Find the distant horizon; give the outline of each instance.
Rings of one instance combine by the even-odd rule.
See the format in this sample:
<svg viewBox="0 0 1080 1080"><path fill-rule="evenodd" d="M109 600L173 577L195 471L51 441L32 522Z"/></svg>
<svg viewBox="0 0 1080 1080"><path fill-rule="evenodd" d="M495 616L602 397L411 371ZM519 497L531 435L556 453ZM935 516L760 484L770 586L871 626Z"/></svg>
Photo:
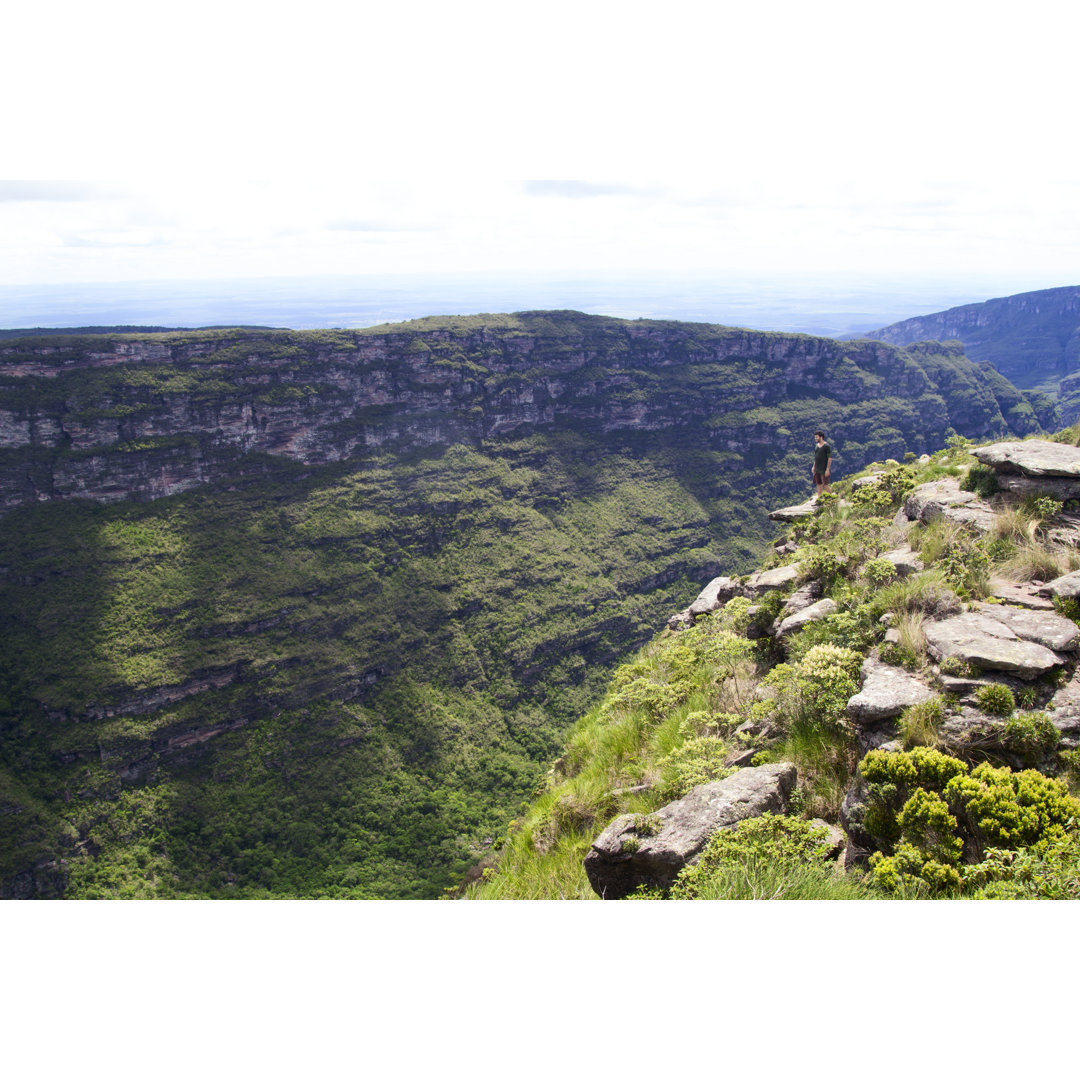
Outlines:
<svg viewBox="0 0 1080 1080"><path fill-rule="evenodd" d="M1047 284L1027 276L925 274L865 275L690 271L680 275L628 270L587 272L569 270L563 273L506 272L348 274L78 282L0 286L0 328L7 330L107 326L160 326L187 329L211 326L254 325L301 330L337 328L356 329L436 315L496 314L515 311L565 309L623 318L670 319L829 336L865 332L905 319L1008 295L1070 286L1066 283Z"/></svg>

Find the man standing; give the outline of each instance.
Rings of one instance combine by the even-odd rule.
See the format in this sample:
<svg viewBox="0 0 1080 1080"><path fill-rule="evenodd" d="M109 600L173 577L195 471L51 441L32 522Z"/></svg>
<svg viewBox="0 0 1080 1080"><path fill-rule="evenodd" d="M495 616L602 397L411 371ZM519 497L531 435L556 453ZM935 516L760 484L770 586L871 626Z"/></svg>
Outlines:
<svg viewBox="0 0 1080 1080"><path fill-rule="evenodd" d="M813 481L817 488L817 495L821 495L823 490L828 493L830 489L831 463L831 447L825 442L823 431L817 431L814 436L816 446L812 471Z"/></svg>

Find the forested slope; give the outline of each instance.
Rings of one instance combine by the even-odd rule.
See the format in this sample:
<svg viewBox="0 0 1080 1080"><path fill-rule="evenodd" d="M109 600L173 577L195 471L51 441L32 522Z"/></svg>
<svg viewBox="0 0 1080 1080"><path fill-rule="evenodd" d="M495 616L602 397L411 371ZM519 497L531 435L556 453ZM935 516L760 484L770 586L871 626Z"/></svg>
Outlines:
<svg viewBox="0 0 1080 1080"><path fill-rule="evenodd" d="M670 612L714 573L749 569L772 534L767 508L807 490L811 432L826 427L841 471L878 457L933 450L955 431L985 438L1039 427L1021 396L950 348L914 350L690 324L621 321L561 312L430 320L357 332L214 331L5 341L0 349L0 626L3 639L0 878L6 896L432 896L456 882L536 787L570 723L599 695L612 663L650 638Z"/></svg>

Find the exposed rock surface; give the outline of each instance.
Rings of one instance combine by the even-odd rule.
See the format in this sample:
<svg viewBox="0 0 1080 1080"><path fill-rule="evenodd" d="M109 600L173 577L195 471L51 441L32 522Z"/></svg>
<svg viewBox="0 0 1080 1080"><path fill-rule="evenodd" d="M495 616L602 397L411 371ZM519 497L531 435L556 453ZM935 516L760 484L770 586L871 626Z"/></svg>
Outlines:
<svg viewBox="0 0 1080 1080"><path fill-rule="evenodd" d="M819 620L836 612L838 608L837 603L828 597L806 607L778 622L775 631L775 636L781 638L801 628L811 622Z"/></svg>
<svg viewBox="0 0 1080 1080"><path fill-rule="evenodd" d="M1051 600L1039 595L1039 587L1029 583L1015 583L992 578L990 582L991 595L1009 604L1034 610L1053 611L1054 606Z"/></svg>
<svg viewBox="0 0 1080 1080"><path fill-rule="evenodd" d="M1075 623L1053 611L1027 610L1002 604L998 605L976 603L975 609L1007 627L1023 640L1032 641L1058 652L1075 651L1080 643L1080 631Z"/></svg>
<svg viewBox="0 0 1080 1080"><path fill-rule="evenodd" d="M899 577L906 577L923 570L924 566L922 561L909 545L904 545L884 553L881 557L893 564Z"/></svg>
<svg viewBox="0 0 1080 1080"><path fill-rule="evenodd" d="M971 449L970 453L982 463L1004 473L1022 473L1030 477L1062 477L1080 480L1080 447L1037 439L1020 441L1000 442Z"/></svg>
<svg viewBox="0 0 1080 1080"><path fill-rule="evenodd" d="M1012 672L1022 679L1031 680L1061 664L1063 660L1047 647L1032 641L1023 640L1003 623L978 612L967 612L942 621L927 624L924 629L928 650L933 657L939 661L949 657L955 657L979 667Z"/></svg>
<svg viewBox="0 0 1080 1080"><path fill-rule="evenodd" d="M1039 590L1042 595L1064 598L1074 598L1080 595L1080 569L1059 577L1047 583Z"/></svg>
<svg viewBox="0 0 1080 1080"><path fill-rule="evenodd" d="M727 601L737 594L739 587L735 579L725 576L719 576L710 581L689 607L671 617L668 623L669 628L678 629L692 625L698 617L721 608Z"/></svg>
<svg viewBox="0 0 1080 1080"><path fill-rule="evenodd" d="M819 581L810 581L798 589L787 599L781 612L781 619L798 613L807 608L822 597L822 587Z"/></svg>
<svg viewBox="0 0 1080 1080"><path fill-rule="evenodd" d="M769 513L769 518L776 521L785 522L793 522L812 517L816 510L816 497L812 497L806 502L774 510Z"/></svg>
<svg viewBox="0 0 1080 1080"><path fill-rule="evenodd" d="M995 520L994 510L974 492L961 490L957 479L949 477L921 485L913 490L905 501L903 509L908 519L928 523L940 517L957 523L970 525L983 532L989 531Z"/></svg>
<svg viewBox="0 0 1080 1080"><path fill-rule="evenodd" d="M768 592L784 588L794 583L799 578L801 570L800 564L794 563L765 571L756 572L749 577L742 587L742 594L752 598L756 598Z"/></svg>
<svg viewBox="0 0 1080 1080"><path fill-rule="evenodd" d="M641 885L656 888L669 888L681 869L698 856L712 834L722 828L732 828L743 820L768 812L783 813L796 780L796 767L788 762L743 769L723 780L693 788L687 795L649 815L650 825L643 826L640 815L623 814L611 822L593 844L584 862L592 888L604 899L623 899Z"/></svg>
<svg viewBox="0 0 1080 1080"><path fill-rule="evenodd" d="M932 699L936 695L929 687L904 670L884 663L871 655L863 662L861 670L862 686L859 692L848 700L848 713L853 722L860 725L875 725L881 720L899 716L906 708Z"/></svg>

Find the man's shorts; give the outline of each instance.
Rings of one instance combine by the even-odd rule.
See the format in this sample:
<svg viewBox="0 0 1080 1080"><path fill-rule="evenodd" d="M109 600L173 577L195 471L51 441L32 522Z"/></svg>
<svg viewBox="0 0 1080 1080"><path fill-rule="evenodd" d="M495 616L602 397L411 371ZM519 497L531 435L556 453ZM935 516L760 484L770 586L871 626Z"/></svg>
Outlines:
<svg viewBox="0 0 1080 1080"><path fill-rule="evenodd" d="M826 481L826 477L822 474L816 473L816 471L813 475L813 481L816 485L819 484L823 485Z"/></svg>

